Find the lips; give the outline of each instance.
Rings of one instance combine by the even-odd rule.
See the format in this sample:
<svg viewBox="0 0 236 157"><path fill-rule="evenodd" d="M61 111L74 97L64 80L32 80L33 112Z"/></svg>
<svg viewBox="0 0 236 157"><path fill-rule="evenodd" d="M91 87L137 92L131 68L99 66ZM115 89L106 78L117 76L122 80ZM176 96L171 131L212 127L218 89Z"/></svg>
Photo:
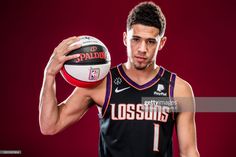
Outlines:
<svg viewBox="0 0 236 157"><path fill-rule="evenodd" d="M148 58L141 56L135 56L136 60L139 62L143 62Z"/></svg>

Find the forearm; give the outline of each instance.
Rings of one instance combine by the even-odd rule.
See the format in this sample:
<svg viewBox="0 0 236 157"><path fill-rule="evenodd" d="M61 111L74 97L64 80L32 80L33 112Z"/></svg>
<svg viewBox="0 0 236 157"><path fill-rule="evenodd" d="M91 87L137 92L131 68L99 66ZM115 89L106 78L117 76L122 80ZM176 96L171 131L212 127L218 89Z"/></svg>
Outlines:
<svg viewBox="0 0 236 157"><path fill-rule="evenodd" d="M44 134L54 134L57 121L59 116L57 102L56 93L55 76L50 75L46 73L45 73L42 87L40 95L39 110L39 120L41 132Z"/></svg>
<svg viewBox="0 0 236 157"><path fill-rule="evenodd" d="M181 153L180 151L180 157L200 157L200 155L197 149L198 148L192 148L192 149L185 153Z"/></svg>
<svg viewBox="0 0 236 157"><path fill-rule="evenodd" d="M180 120L182 125L177 126L178 131L177 132L179 141L180 157L198 157L200 156L198 151L197 144L196 130L195 121L195 114L191 112L187 113L187 112L183 113L180 113L178 119L179 124L180 122Z"/></svg>

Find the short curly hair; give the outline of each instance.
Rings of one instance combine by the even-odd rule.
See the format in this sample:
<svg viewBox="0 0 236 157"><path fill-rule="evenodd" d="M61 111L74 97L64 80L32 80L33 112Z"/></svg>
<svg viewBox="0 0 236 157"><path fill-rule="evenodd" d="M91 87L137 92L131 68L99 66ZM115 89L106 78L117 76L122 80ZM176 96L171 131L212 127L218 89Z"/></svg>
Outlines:
<svg viewBox="0 0 236 157"><path fill-rule="evenodd" d="M142 24L148 26L152 26L158 28L160 32L159 34L160 36L164 36L165 31L166 27L166 20L164 15L162 11L161 12L161 8L154 3L152 2L141 2L132 9L129 14L127 20L127 29L130 30L133 24Z"/></svg>

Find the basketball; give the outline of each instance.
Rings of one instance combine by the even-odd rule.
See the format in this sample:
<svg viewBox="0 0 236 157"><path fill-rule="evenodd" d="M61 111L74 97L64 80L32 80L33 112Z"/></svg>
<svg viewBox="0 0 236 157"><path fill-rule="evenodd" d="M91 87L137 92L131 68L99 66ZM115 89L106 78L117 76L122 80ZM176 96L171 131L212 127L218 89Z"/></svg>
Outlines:
<svg viewBox="0 0 236 157"><path fill-rule="evenodd" d="M103 43L98 39L92 36L88 36L86 35L84 36L80 36L78 41L70 45L80 44L82 46L81 47L68 53L67 55L80 54L78 58L70 60L65 62L60 72L64 79L69 83L74 86L89 88L94 87L100 83L101 83L108 73L110 69L111 63L110 54L107 48L104 43Z"/></svg>

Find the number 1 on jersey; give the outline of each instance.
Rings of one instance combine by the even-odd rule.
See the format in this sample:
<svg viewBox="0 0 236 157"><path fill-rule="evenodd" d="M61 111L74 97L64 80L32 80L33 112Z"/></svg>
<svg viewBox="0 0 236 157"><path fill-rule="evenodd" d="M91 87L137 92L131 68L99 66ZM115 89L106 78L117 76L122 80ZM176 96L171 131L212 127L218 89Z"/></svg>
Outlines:
<svg viewBox="0 0 236 157"><path fill-rule="evenodd" d="M155 124L154 122L154 140L153 147L153 151L159 151L159 139L160 125L159 124Z"/></svg>

